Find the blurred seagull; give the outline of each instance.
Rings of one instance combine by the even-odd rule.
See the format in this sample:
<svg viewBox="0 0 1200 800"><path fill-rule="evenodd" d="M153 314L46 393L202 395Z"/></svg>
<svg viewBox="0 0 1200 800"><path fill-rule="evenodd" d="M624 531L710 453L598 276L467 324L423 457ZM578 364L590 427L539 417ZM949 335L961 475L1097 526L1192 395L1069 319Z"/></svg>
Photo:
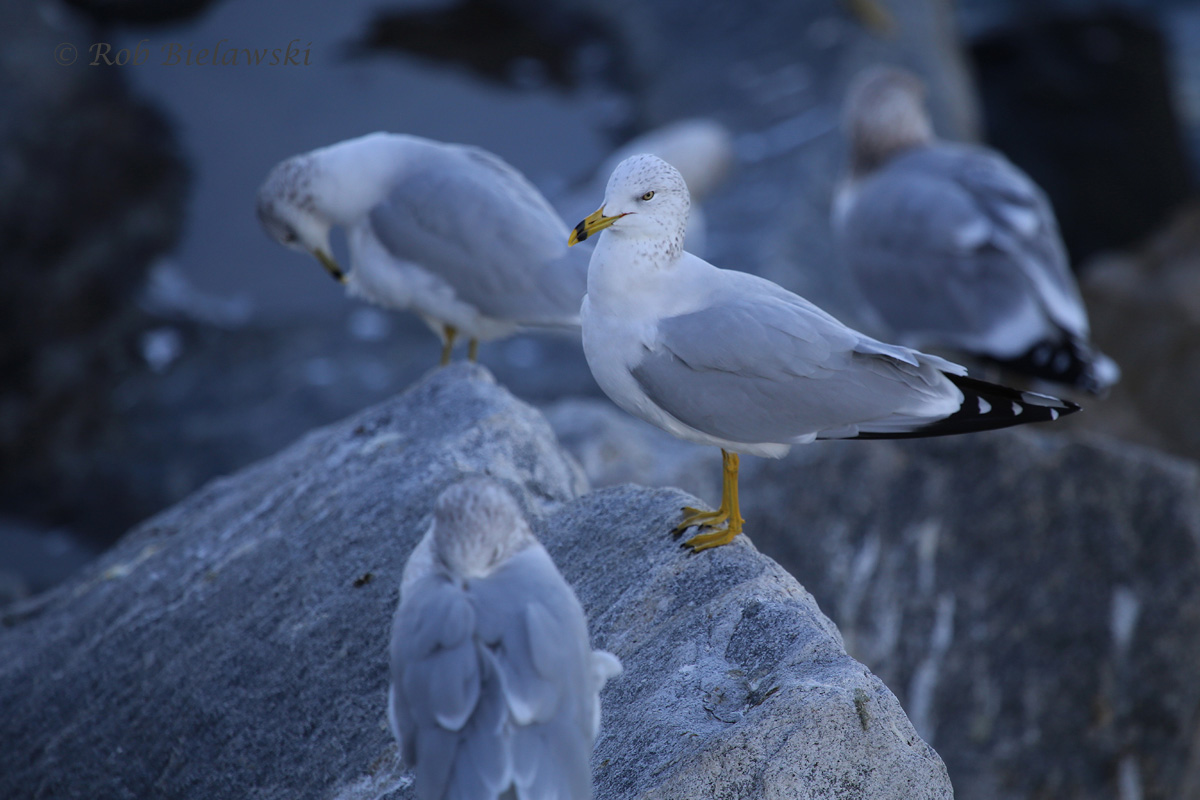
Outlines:
<svg viewBox="0 0 1200 800"><path fill-rule="evenodd" d="M895 68L877 67L864 71L853 83L845 104L844 125L850 146L850 173L837 192L832 220L842 256L865 298L890 329L908 345L924 347L944 346L1039 378L1100 394L1120 378L1118 365L1089 345L1089 321L1047 198L1027 176L1000 155L985 148L937 140L924 106L924 86L915 75Z"/></svg>
<svg viewBox="0 0 1200 800"><path fill-rule="evenodd" d="M599 693L608 679L621 673L621 664L613 654L590 649L586 619L578 600L528 526L511 494L493 480L473 477L449 488L436 501L432 524L406 564L391 637L388 719L405 763L415 770L417 792L426 800L494 800L501 797L528 800L585 800L592 797L590 757L600 725Z"/></svg>
<svg viewBox="0 0 1200 800"><path fill-rule="evenodd" d="M779 458L794 444L834 438L904 438L955 434L1054 419L1079 409L1074 403L970 379L960 365L910 349L883 343L847 327L806 300L760 277L714 266L682 250L690 200L685 182L675 169L653 155L636 155L621 163L610 178L602 207L577 225L570 237L571 244L608 229L593 251L581 316L584 353L599 387L620 407L680 438L723 449L723 501L716 512L687 508L675 535L693 526L713 529L684 543L695 551L729 543L742 529L737 484L739 453Z"/></svg>
<svg viewBox="0 0 1200 800"><path fill-rule="evenodd" d="M491 153L475 147L443 143L408 135L374 133L290 158L273 168L258 193L257 214L266 231L277 241L293 249L311 253L353 295L388 308L415 311L443 341L442 364L447 364L457 337L470 339L468 358L476 359L478 342L505 337L526 326L577 327L579 310L586 283L586 255L573 256L564 245L568 227L545 199L518 171ZM345 228L353 268L346 273L334 259L329 242L332 226Z"/></svg>

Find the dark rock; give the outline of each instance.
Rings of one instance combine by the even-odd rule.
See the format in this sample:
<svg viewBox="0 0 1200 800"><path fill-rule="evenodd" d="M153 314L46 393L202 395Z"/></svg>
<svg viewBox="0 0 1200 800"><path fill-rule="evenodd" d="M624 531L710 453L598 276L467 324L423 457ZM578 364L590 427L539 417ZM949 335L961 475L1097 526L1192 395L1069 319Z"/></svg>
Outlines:
<svg viewBox="0 0 1200 800"><path fill-rule="evenodd" d="M45 530L18 520L0 516L0 608L12 602L46 590L58 584L95 557L97 553L80 542L71 532L62 530Z"/></svg>
<svg viewBox="0 0 1200 800"><path fill-rule="evenodd" d="M65 4L78 10L99 24L103 25L120 24L154 24L185 20L195 16L212 4L215 0L62 0Z"/></svg>
<svg viewBox="0 0 1200 800"><path fill-rule="evenodd" d="M1154 21L1139 13L1107 10L1099 13L1028 19L1019 24L992 32L972 42L970 50L983 106L987 140L1030 175L1050 196L1072 261L1078 263L1101 251L1132 245L1155 230L1188 197L1193 187L1182 131L1176 112L1165 38Z"/></svg>
<svg viewBox="0 0 1200 800"><path fill-rule="evenodd" d="M1047 427L905 442L829 442L797 447L784 460L742 459L741 501L748 534L755 544L801 580L843 632L848 652L868 665L895 691L918 730L944 757L958 797L994 800L1115 797L1172 798L1196 796L1195 755L1200 689L1193 677L1200 658L1200 475L1195 465L1100 437L1050 436ZM661 465L675 465L689 489L708 478L699 495L715 501L720 485L718 451L673 439L596 402L589 413L550 414L589 472L614 480L641 480L639 460L620 461L629 450L661 452L652 479L669 482Z"/></svg>
<svg viewBox="0 0 1200 800"><path fill-rule="evenodd" d="M0 120L0 254L0 421L0 503L6 510L39 517L51 523L69 522L79 507L77 491L87 480L90 465L80 455L108 433L117 378L133 364L134 342L145 321L133 301L152 259L175 242L182 216L185 174L171 131L159 114L129 94L118 70L88 68L86 50L76 50L73 64L57 64L55 58L71 59L72 51L55 47L83 48L97 37L94 30L43 4L13 1L0 8L0 103L7 111Z"/></svg>
<svg viewBox="0 0 1200 800"><path fill-rule="evenodd" d="M522 0L458 0L449 5L426 8L393 8L376 12L362 39L350 48L351 55L361 56L394 51L464 68L483 79L522 89L536 88L545 83L561 90L576 90L582 85L604 82L617 89L632 92L637 90L631 54L621 35L625 27L592 11L587 4L526 2Z"/></svg>
<svg viewBox="0 0 1200 800"><path fill-rule="evenodd" d="M1200 206L1193 203L1145 245L1132 252L1109 255L1092 260L1081 284L1093 320L1093 340L1120 364L1125 376L1103 403L1099 403L1078 421L1078 425L1112 432L1131 440L1193 459L1200 459L1200 426L1197 422L1196 398L1200 396Z"/></svg>
<svg viewBox="0 0 1200 800"><path fill-rule="evenodd" d="M415 796L384 722L388 632L404 561L428 523L428 510L440 490L467 473L488 473L511 489L588 611L596 645L618 653L626 670L603 694L604 724L594 761L599 796L610 798L728 796L951 798L942 761L915 733L885 685L845 654L838 632L797 582L744 541L701 556L688 555L669 535L670 522L686 494L627 486L579 497L585 486L577 466L559 447L545 419L498 387L482 368L458 365L436 372L404 395L306 437L276 457L217 482L143 525L74 579L41 597L18 604L0 616L0 741L0 795L13 798L140 797L382 798Z"/></svg>

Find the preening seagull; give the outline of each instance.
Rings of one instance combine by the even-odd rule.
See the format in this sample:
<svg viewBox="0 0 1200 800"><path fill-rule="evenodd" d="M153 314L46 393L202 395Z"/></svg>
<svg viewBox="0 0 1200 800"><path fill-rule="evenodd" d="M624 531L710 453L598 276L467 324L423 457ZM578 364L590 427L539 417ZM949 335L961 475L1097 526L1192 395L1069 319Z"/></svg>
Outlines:
<svg viewBox="0 0 1200 800"><path fill-rule="evenodd" d="M406 564L391 637L388 719L406 765L414 769L416 788L423 800L495 800L501 797L528 800L585 800L592 796L590 757L600 724L599 694L607 679L620 674L621 664L613 654L590 649L586 619L578 600L528 526L516 502L504 488L490 479L473 478L449 487L436 501L432 524Z"/></svg>
<svg viewBox="0 0 1200 800"><path fill-rule="evenodd" d="M502 159L480 148L443 143L409 135L374 133L289 158L274 168L258 192L257 214L266 231L279 243L312 254L353 295L391 309L415 311L443 341L442 364L448 363L456 338L470 339L469 358L475 360L478 342L505 337L524 327L577 327L580 303L586 286L586 254L574 255L566 248L567 225L534 186ZM347 272L333 259L329 233L335 225L345 229L352 268Z"/></svg>
<svg viewBox="0 0 1200 800"><path fill-rule="evenodd" d="M581 313L584 353L597 383L618 406L680 438L722 448L724 463L722 502L716 512L687 508L675 534L694 526L713 529L685 542L696 551L730 542L742 529L737 487L739 453L779 458L794 444L834 438L906 438L962 433L1054 419L1079 409L1074 403L970 379L963 367L932 355L878 341L847 327L806 300L760 277L714 266L682 249L690 199L680 173L657 157L644 153L621 162L610 178L602 207L577 225L570 237L571 244L605 230L591 257L586 298Z"/></svg>
<svg viewBox="0 0 1200 800"><path fill-rule="evenodd" d="M1117 365L1090 345L1088 318L1048 199L1032 180L998 153L985 148L937 140L924 105L924 86L914 74L888 67L874 67L857 77L845 102L844 125L850 148L850 168L834 202L833 223L842 257L866 300L889 328L907 344L922 347L946 347L1043 379L1100 394L1120 378Z"/></svg>

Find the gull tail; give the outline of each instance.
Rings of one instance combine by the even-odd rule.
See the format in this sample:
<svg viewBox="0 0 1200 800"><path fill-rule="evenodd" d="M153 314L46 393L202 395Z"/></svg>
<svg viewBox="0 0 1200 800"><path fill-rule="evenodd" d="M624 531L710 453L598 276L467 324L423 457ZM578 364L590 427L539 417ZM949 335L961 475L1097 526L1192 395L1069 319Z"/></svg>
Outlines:
<svg viewBox="0 0 1200 800"><path fill-rule="evenodd" d="M947 378L959 388L964 398L959 410L947 417L904 431L875 432L861 431L856 438L861 439L918 438L968 433L1002 428L1029 423L1052 421L1080 410L1080 406L1070 401L1038 393L1017 390L964 376L945 373Z"/></svg>
<svg viewBox="0 0 1200 800"><path fill-rule="evenodd" d="M1059 340L1048 339L1040 341L1024 353L1014 358L1002 359L981 354L983 358L1015 372L1072 387L1096 395L1103 394L1120 379L1120 370L1116 363L1077 337L1066 336Z"/></svg>

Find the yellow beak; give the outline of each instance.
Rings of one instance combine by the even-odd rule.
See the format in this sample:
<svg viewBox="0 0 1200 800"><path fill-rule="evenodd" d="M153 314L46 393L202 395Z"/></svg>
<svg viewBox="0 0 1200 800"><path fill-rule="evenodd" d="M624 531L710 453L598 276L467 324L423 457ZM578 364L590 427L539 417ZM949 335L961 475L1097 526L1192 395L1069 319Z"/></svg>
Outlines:
<svg viewBox="0 0 1200 800"><path fill-rule="evenodd" d="M604 208L602 207L577 224L572 231L568 240L568 246L572 246L586 239L592 235L610 226L626 214L624 213L608 217L603 214Z"/></svg>
<svg viewBox="0 0 1200 800"><path fill-rule="evenodd" d="M332 256L320 249L313 250L313 254L334 279L343 284L347 281L346 275L340 266Z"/></svg>

